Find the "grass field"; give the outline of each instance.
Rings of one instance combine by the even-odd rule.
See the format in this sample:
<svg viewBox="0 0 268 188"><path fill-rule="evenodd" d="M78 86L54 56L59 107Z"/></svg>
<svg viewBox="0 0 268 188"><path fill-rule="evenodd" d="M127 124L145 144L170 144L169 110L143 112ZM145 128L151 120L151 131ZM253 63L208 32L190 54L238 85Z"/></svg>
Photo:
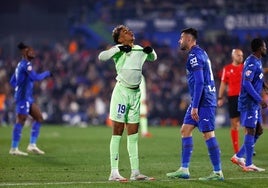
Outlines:
<svg viewBox="0 0 268 188"><path fill-rule="evenodd" d="M8 154L10 146L12 127L0 127L0 187L66 187L104 187L111 188L115 187L138 188L147 188L151 187L156 188L178 187L197 188L206 187L210 188L215 187L231 188L236 187L242 188L247 187L268 187L268 171L262 172L243 172L239 167L234 165L229 161L233 153L228 128L217 129L216 132L221 149L222 163L225 181L219 182L202 182L198 180L199 177L209 175L212 169L208 156L206 146L200 133L196 129L194 133L194 150L190 167L191 178L189 180L173 179L168 179L165 174L175 170L179 167L180 159L179 153L181 146L178 127L150 127L153 138L139 138L140 164L140 169L142 173L155 177L157 181L145 182L130 182L126 183L112 182L107 181L110 172L109 155L109 145L111 134L111 128L102 126L83 128L56 126L43 126L41 130L41 135L38 144L40 148L44 150L47 154L40 156L31 154L25 157L19 156L12 156ZM258 166L268 169L268 149L267 145L268 135L267 127L259 140L255 148L257 154L254 158L254 163ZM120 171L122 175L129 178L130 174L130 168L127 150L126 149L126 134L121 142L120 159ZM20 146L21 151L25 151L28 143L30 131L30 127L25 127L23 131L22 140Z"/></svg>

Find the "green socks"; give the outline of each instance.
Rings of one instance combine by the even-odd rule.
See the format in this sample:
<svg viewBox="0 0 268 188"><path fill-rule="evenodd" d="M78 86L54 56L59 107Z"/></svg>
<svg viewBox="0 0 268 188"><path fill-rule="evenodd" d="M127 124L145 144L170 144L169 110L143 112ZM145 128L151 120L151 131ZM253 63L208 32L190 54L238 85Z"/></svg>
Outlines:
<svg viewBox="0 0 268 188"><path fill-rule="evenodd" d="M121 137L122 136L116 135L112 135L112 137L110 143L110 155L111 169L118 169L119 159L119 148Z"/></svg>
<svg viewBox="0 0 268 188"><path fill-rule="evenodd" d="M130 135L127 136L127 147L129 155L131 168L133 170L137 170L139 169L139 165L138 150L138 133Z"/></svg>
<svg viewBox="0 0 268 188"><path fill-rule="evenodd" d="M129 155L130 163L132 171L133 170L139 170L139 166L138 151L138 133L130 135L127 136L127 147ZM112 135L110 143L110 155L111 169L118 169L119 161L119 148L121 137L122 136L116 135Z"/></svg>

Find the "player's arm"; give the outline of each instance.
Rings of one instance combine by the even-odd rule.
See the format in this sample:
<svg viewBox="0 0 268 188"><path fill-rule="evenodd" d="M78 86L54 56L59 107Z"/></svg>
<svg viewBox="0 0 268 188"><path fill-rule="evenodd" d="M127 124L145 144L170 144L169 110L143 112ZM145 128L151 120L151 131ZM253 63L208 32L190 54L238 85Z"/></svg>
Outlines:
<svg viewBox="0 0 268 188"><path fill-rule="evenodd" d="M253 99L259 103L262 101L262 97L257 93L252 84L250 79L246 78L247 79L244 79L242 84L244 88L245 88L247 92Z"/></svg>
<svg viewBox="0 0 268 188"><path fill-rule="evenodd" d="M148 54L148 55L146 59L148 61L155 61L157 59L157 55L155 51L152 47L148 46L144 48L143 51L144 53Z"/></svg>
<svg viewBox="0 0 268 188"><path fill-rule="evenodd" d="M118 45L117 45L115 46L114 46L107 50L103 51L98 55L98 59L101 61L106 61L112 58L116 53L120 52L120 49Z"/></svg>
<svg viewBox="0 0 268 188"><path fill-rule="evenodd" d="M200 101L202 93L204 86L204 82L203 69L199 68L201 69L195 69L193 73L195 82L194 87L194 93L192 107L194 108L198 108Z"/></svg>
<svg viewBox="0 0 268 188"><path fill-rule="evenodd" d="M224 97L224 92L226 91L227 85L227 80L228 80L226 72L226 68L224 67L222 72L221 81L219 89L218 98L218 106L222 106L223 104L224 99L223 95Z"/></svg>
<svg viewBox="0 0 268 188"><path fill-rule="evenodd" d="M223 99L225 98L223 97L225 90L226 92L227 84L222 80L220 84L218 96L218 106L222 106L224 101Z"/></svg>
<svg viewBox="0 0 268 188"><path fill-rule="evenodd" d="M244 87L247 92L256 102L260 103L262 100L262 96L258 94L254 87L253 88L252 81L255 75L256 65L252 64L250 64L246 67L245 68L246 70L244 71L243 76L244 78L242 82L242 87Z"/></svg>
<svg viewBox="0 0 268 188"><path fill-rule="evenodd" d="M46 71L42 73L39 74L32 70L27 72L29 73L28 74L31 80L35 81L39 81L44 79L50 76L51 76L51 75L50 71Z"/></svg>
<svg viewBox="0 0 268 188"><path fill-rule="evenodd" d="M13 74L10 80L10 84L14 89L16 86L16 78L15 74Z"/></svg>

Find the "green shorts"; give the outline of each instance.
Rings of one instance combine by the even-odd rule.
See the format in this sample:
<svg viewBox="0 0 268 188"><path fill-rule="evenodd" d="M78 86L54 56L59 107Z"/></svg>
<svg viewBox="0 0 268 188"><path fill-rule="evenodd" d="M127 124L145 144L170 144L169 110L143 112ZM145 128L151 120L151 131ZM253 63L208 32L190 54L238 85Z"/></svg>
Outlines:
<svg viewBox="0 0 268 188"><path fill-rule="evenodd" d="M118 82L117 82L113 90L113 91L110 104L110 119L114 121L125 123L139 123L140 119L140 97L141 93L139 88L137 89L133 89L127 88L123 86Z"/></svg>

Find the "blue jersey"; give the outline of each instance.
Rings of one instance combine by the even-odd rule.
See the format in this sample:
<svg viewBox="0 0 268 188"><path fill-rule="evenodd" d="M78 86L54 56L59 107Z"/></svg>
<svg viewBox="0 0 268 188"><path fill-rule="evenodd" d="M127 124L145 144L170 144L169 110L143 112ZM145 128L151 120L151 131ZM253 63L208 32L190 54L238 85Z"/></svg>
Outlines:
<svg viewBox="0 0 268 188"><path fill-rule="evenodd" d="M245 61L242 75L242 79L241 90L238 101L238 110L240 111L244 111L257 110L260 108L259 104L262 99L261 92L262 94L263 85L263 81L264 77L262 67L262 61L253 55L250 55Z"/></svg>
<svg viewBox="0 0 268 188"><path fill-rule="evenodd" d="M216 107L216 91L213 73L212 74L211 64L210 60L206 52L198 46L197 45L192 47L188 55L186 66L187 77L190 94L192 99L192 103L191 104L193 108L203 107L207 107L211 106Z"/></svg>
<svg viewBox="0 0 268 188"><path fill-rule="evenodd" d="M34 71L32 67L32 63L26 60L27 59L22 59L18 64L14 73L11 78L10 83L15 89L15 101L18 102L23 101L27 101L31 103L34 101L33 96L33 91L34 81L37 81L42 80L47 77L50 76L50 72L46 71L40 74L38 74Z"/></svg>

